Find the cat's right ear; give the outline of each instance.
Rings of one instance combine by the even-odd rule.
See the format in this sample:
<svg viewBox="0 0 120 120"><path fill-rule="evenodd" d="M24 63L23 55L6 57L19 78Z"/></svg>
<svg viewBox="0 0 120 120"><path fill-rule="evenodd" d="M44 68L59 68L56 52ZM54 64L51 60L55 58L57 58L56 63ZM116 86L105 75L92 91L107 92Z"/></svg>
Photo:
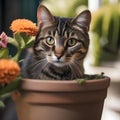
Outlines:
<svg viewBox="0 0 120 120"><path fill-rule="evenodd" d="M38 26L48 24L46 23L51 24L55 21L54 17L47 8L43 5L39 5L37 11L37 20Z"/></svg>
<svg viewBox="0 0 120 120"><path fill-rule="evenodd" d="M89 28L91 20L91 12L89 10L85 10L79 14L73 19L72 20L71 22L73 27L77 28L77 29L81 28L79 29L83 28L84 31L88 32L89 30Z"/></svg>

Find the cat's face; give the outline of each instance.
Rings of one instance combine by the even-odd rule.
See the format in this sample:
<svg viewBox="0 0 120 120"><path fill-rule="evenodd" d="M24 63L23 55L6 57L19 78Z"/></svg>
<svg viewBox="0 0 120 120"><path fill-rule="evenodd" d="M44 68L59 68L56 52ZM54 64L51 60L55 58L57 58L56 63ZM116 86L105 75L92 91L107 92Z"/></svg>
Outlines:
<svg viewBox="0 0 120 120"><path fill-rule="evenodd" d="M90 12L87 10L83 12L73 19L63 18L55 17L51 14L47 8L43 6L39 6L38 8L37 15L38 20L39 32L36 38L36 40L34 46L34 51L38 59L44 59L48 62L53 64L59 66L72 63L75 61L79 61L77 62L83 61L84 57L85 57L88 50L89 44L89 38L88 34L89 26L91 18Z"/></svg>

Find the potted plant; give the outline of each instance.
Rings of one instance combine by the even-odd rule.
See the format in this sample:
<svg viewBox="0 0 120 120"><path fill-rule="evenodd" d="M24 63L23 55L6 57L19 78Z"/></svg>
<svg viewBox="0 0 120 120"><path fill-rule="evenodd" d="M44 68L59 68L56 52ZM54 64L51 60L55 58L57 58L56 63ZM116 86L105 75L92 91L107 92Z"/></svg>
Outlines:
<svg viewBox="0 0 120 120"><path fill-rule="evenodd" d="M10 95L9 93L17 88L19 84L19 82L21 78L21 69L19 65L20 64L22 60L19 60L19 58L23 50L32 45L36 34L38 30L37 29L36 25L31 21L26 19L16 19L18 20L14 20L12 24L14 24L14 27L13 29L12 27L13 25L11 25L10 29L14 32L13 35L13 37L8 37L5 32L2 32L0 36L0 99L1 97L0 102L3 107L4 105L1 100L5 97ZM14 46L17 50L17 51L13 57L11 52L10 54L10 48L9 50L8 44L10 44ZM17 28L17 32L16 30Z"/></svg>
<svg viewBox="0 0 120 120"><path fill-rule="evenodd" d="M73 119L80 120L80 119L87 120L92 119L96 120L100 120L101 118L104 103L104 99L106 98L107 93L107 89L109 85L110 80L107 76L103 78L90 80L89 79L83 84L79 84L76 80L72 81L48 81L44 80L38 81L40 80L35 80L23 79L20 87L20 91L21 95L16 98L15 97L17 111L18 111L19 120L27 120L25 119L33 120L33 119L37 120L41 119L42 120L57 120L55 119L62 120L75 120Z"/></svg>
<svg viewBox="0 0 120 120"><path fill-rule="evenodd" d="M28 20L22 19L23 20L19 19L12 22L10 29L14 32L14 34L13 38L5 36L3 38L1 34L1 40L2 44L1 47L2 53L1 51L0 70L2 67L2 71L0 75L1 85L0 87L1 95L12 91L16 89L17 87L19 92L14 91L12 95L14 100L16 103L16 107L18 114L18 116L19 120L27 120L25 119L32 120L40 120L38 119L45 120L78 120L82 119L83 120L90 120L88 119L96 120L100 120L101 118L104 103L104 99L106 98L107 93L107 89L109 85L110 81L110 78L103 75L104 74L98 75L85 75L81 78L77 80L56 80L58 81L48 80L26 79L22 79L21 77L17 77L18 75L20 76L20 69L17 64L19 61L19 57L21 53L24 49L33 45L34 39L35 38L30 35L36 35L36 34L38 30L36 26ZM7 43L2 41L6 41L15 46L18 50L15 56L11 57L8 50L6 46L4 48L2 45ZM2 58L9 58L6 63L5 61L7 60ZM11 58L13 63L10 64ZM13 64L14 64L15 67L13 67Z"/></svg>
<svg viewBox="0 0 120 120"><path fill-rule="evenodd" d="M104 65L108 62L113 62L118 60L119 59L120 37L119 32L120 34L120 14L119 10L120 4L108 4L110 5L105 5L103 6L99 9L92 13L92 18L90 34L91 32L91 38L92 40L90 54L92 54L92 64L96 66Z"/></svg>

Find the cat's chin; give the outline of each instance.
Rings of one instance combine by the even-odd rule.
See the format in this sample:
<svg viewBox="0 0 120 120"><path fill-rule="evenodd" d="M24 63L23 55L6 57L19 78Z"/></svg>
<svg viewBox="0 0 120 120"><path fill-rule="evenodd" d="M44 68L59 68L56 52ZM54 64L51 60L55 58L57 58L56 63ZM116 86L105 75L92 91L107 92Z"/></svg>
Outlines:
<svg viewBox="0 0 120 120"><path fill-rule="evenodd" d="M61 67L65 65L63 62L59 61L55 61L51 63L56 66Z"/></svg>
<svg viewBox="0 0 120 120"><path fill-rule="evenodd" d="M49 63L53 65L58 67L62 67L66 65L66 63L60 60L55 60L57 61L48 61Z"/></svg>

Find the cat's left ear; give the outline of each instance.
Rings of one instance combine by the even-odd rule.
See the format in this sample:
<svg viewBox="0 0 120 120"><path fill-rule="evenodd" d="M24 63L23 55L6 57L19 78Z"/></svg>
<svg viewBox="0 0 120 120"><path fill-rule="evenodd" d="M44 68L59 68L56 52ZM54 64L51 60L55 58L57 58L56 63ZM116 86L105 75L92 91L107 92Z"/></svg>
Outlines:
<svg viewBox="0 0 120 120"><path fill-rule="evenodd" d="M81 29L81 28L87 32L89 31L89 28L91 20L91 14L89 10L86 10L82 12L74 18L73 18L71 22L73 27L78 28L76 29Z"/></svg>
<svg viewBox="0 0 120 120"><path fill-rule="evenodd" d="M44 24L44 26L50 24L54 23L55 20L54 17L48 9L48 8L43 5L40 4L38 7L37 12L37 18L38 26L40 26L40 24Z"/></svg>

